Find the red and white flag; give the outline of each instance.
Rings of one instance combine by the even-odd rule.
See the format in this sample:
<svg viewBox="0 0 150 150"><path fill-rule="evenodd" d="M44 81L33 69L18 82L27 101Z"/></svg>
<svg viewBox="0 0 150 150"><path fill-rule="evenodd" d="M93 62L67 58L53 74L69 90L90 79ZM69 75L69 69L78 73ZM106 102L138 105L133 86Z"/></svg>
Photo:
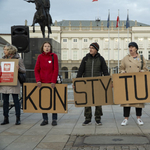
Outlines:
<svg viewBox="0 0 150 150"><path fill-rule="evenodd" d="M97 0L93 0L92 2L99 1Z"/></svg>
<svg viewBox="0 0 150 150"><path fill-rule="evenodd" d="M116 29L119 25L119 16L117 16Z"/></svg>

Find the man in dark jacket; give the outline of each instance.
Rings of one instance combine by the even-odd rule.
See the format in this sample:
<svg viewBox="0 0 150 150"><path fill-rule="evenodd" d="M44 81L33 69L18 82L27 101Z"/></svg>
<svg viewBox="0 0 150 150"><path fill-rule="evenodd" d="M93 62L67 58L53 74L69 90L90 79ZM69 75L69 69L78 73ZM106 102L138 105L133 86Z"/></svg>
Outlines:
<svg viewBox="0 0 150 150"><path fill-rule="evenodd" d="M98 43L91 43L89 49L90 47L90 52L83 58L77 74L77 78L82 77L95 77L105 75L103 76L109 75L107 66L105 61L103 57L98 53L99 47ZM85 116L85 120L82 125L84 126L87 125L91 124L92 112L91 107L85 107L84 116ZM101 125L101 116L103 115L102 111L102 107L100 106L96 106L95 115L96 126L97 125Z"/></svg>

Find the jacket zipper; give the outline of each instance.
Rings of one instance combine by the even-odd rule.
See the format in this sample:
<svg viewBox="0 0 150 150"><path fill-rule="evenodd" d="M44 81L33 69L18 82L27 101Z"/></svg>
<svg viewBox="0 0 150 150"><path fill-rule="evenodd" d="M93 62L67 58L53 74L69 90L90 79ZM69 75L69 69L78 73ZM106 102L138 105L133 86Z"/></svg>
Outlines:
<svg viewBox="0 0 150 150"><path fill-rule="evenodd" d="M91 77L93 77L93 73L94 63L94 59L93 57L92 64L92 68L91 73Z"/></svg>

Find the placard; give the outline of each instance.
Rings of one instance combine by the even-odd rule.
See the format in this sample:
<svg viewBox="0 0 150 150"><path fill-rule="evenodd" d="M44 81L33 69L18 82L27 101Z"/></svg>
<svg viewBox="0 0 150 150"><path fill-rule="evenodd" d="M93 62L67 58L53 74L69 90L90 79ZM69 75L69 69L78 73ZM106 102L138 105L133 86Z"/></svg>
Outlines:
<svg viewBox="0 0 150 150"><path fill-rule="evenodd" d="M18 66L19 60L17 59L0 59L0 85L10 85L14 86L17 85L18 77Z"/></svg>
<svg viewBox="0 0 150 150"><path fill-rule="evenodd" d="M117 104L122 104L139 103L145 103L150 102L150 72L140 72L136 73L130 73L118 74L114 74L112 75L113 79L114 95L114 103Z"/></svg>
<svg viewBox="0 0 150 150"><path fill-rule="evenodd" d="M67 102L67 84L56 84L56 86L53 90L53 88L51 88L51 84L42 83L42 87L41 88L37 87L37 84L35 83L24 83L23 86L23 110L24 112L33 113L67 113L68 109Z"/></svg>
<svg viewBox="0 0 150 150"><path fill-rule="evenodd" d="M73 79L73 84L75 87L74 92L74 96L75 106L78 107L96 106L105 105L112 105L113 103L112 87L111 76L101 76L99 77L95 77L81 78L77 78Z"/></svg>

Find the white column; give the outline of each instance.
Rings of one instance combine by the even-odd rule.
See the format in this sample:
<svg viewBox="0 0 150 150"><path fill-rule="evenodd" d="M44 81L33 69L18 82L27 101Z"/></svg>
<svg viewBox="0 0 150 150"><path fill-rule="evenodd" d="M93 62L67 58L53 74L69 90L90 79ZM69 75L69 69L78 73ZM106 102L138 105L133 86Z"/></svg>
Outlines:
<svg viewBox="0 0 150 150"><path fill-rule="evenodd" d="M68 56L68 60L71 60L72 58L72 38L69 37L68 40L69 52Z"/></svg>

